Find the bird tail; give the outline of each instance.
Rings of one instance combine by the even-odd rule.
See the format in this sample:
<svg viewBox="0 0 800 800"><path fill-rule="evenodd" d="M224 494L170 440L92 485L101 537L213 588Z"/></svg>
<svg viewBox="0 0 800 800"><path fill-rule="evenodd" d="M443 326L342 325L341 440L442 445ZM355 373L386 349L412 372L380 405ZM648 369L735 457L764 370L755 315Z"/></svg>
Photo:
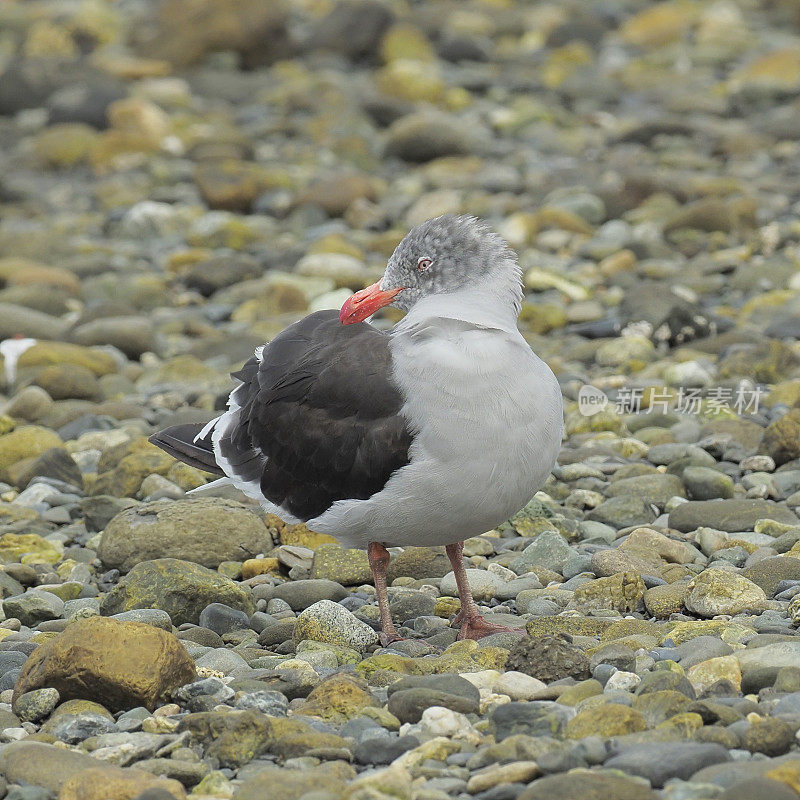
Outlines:
<svg viewBox="0 0 800 800"><path fill-rule="evenodd" d="M180 461L204 471L221 476L226 475L221 467L217 464L212 444L211 437L217 418L205 424L200 423L175 425L164 429L150 436L149 441L162 449Z"/></svg>

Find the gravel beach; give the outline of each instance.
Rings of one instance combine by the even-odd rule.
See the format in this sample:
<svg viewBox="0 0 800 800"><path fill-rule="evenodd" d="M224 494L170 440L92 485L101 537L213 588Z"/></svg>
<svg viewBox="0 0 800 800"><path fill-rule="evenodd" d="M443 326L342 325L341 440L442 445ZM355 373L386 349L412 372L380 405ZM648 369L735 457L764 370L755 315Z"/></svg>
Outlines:
<svg viewBox="0 0 800 800"><path fill-rule="evenodd" d="M18 357L0 348L0 799L34 800L791 800L800 798L800 17L796 0L631 0L540 2L501 0L83 0L0 2L0 339L29 338ZM147 443L148 435L168 425L209 421L225 407L233 370L285 327L312 311L334 308L381 275L389 255L410 227L447 212L484 218L518 252L526 289L519 329L559 379L566 404L566 434L556 469L536 497L501 527L465 541L469 583L488 620L517 631L457 642L458 591L444 549L393 548L388 578L392 616L404 640L383 649L366 553L268 514L230 488L187 495L213 478ZM399 318L389 309L374 322L386 328Z"/></svg>

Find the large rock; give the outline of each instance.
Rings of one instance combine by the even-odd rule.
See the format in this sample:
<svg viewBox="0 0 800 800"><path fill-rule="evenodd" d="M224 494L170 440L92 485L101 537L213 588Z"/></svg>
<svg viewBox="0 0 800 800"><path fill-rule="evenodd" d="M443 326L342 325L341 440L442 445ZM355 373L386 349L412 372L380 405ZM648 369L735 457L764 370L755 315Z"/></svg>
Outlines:
<svg viewBox="0 0 800 800"><path fill-rule="evenodd" d="M397 156L404 161L418 163L446 156L470 153L472 145L463 127L456 120L438 112L421 112L408 115L398 120L389 128L385 145L385 156Z"/></svg>
<svg viewBox="0 0 800 800"><path fill-rule="evenodd" d="M151 797L161 800L172 797L176 800L183 800L186 796L185 789L177 780L156 776L144 770L133 768L127 769L109 764L102 764L75 774L65 781L59 794L59 800L132 800Z"/></svg>
<svg viewBox="0 0 800 800"><path fill-rule="evenodd" d="M320 600L298 615L293 634L294 641L298 643L303 640L308 640L344 646L363 652L367 647L378 642L378 635L373 629L358 619L350 612L342 606L329 600Z"/></svg>
<svg viewBox="0 0 800 800"><path fill-rule="evenodd" d="M387 573L387 579L390 585L398 577L408 577L418 580L429 578L443 578L452 568L443 548L407 547L401 553L391 558Z"/></svg>
<svg viewBox="0 0 800 800"><path fill-rule="evenodd" d="M0 438L0 470L4 470L13 464L25 458L35 457L54 447L62 446L61 438L55 432L40 426L30 425L18 428Z"/></svg>
<svg viewBox="0 0 800 800"><path fill-rule="evenodd" d="M222 50L238 52L245 66L249 68L270 63L291 53L291 43L287 30L287 4L282 0L265 3L260 0L231 0L221 4L213 0L169 0L160 6L156 26L143 26L143 34L138 36L141 52L150 57L168 60L177 67L185 67L198 62L209 53Z"/></svg>
<svg viewBox="0 0 800 800"><path fill-rule="evenodd" d="M124 510L111 520L105 528L97 554L105 565L126 572L142 561L163 558L176 558L197 563L214 569L223 561L242 561L274 548L270 532L260 517L243 504L229 500L213 498L177 501L159 500Z"/></svg>
<svg viewBox="0 0 800 800"><path fill-rule="evenodd" d="M769 519L792 525L799 525L800 521L795 514L786 507L769 500L736 498L738 499L691 501L682 504L669 513L669 526L683 532L691 532L702 526L733 533L752 530L758 519Z"/></svg>
<svg viewBox="0 0 800 800"><path fill-rule="evenodd" d="M143 623L118 621L96 617L72 622L61 634L43 643L30 655L19 676L14 691L15 698L31 690L46 687L57 688L62 700L79 699L94 700L113 710L121 710L143 705L152 709L165 692L191 681L195 675L194 663L181 642L170 633Z"/></svg>
<svg viewBox="0 0 800 800"><path fill-rule="evenodd" d="M156 351L157 343L154 328L150 320L145 317L133 316L123 316L96 319L79 326L71 332L71 337L76 343L87 346L100 345L111 345L118 348L130 358L138 359L145 351Z"/></svg>
<svg viewBox="0 0 800 800"><path fill-rule="evenodd" d="M740 574L727 570L713 568L704 571L689 583L684 603L689 611L703 617L712 617L720 614L733 615L748 609L763 609L766 603L766 595L763 589Z"/></svg>
<svg viewBox="0 0 800 800"><path fill-rule="evenodd" d="M642 498L626 495L620 495L606 500L587 514L587 519L603 523L619 529L636 525L648 525L655 520L656 514L651 504Z"/></svg>
<svg viewBox="0 0 800 800"><path fill-rule="evenodd" d="M87 347L62 341L40 341L20 355L19 364L20 371L28 367L39 367L68 364L80 366L87 368L97 377L117 372L117 363L113 355L98 348ZM0 303L0 319L3 319L4 311Z"/></svg>
<svg viewBox="0 0 800 800"><path fill-rule="evenodd" d="M779 583L784 580L800 581L800 560L783 556L776 556L770 558L766 558L743 570L741 575L759 586L771 599L774 595Z"/></svg>
<svg viewBox="0 0 800 800"><path fill-rule="evenodd" d="M0 302L0 339L10 338L18 334L38 339L51 339L56 340L64 335L68 325L60 319L42 312L16 304Z"/></svg>
<svg viewBox="0 0 800 800"><path fill-rule="evenodd" d="M677 779L688 781L694 773L712 764L727 762L732 759L725 748L715 743L687 742L660 742L642 744L623 750L604 763L606 768L619 770L648 779L653 786L662 787L668 780Z"/></svg>
<svg viewBox="0 0 800 800"><path fill-rule="evenodd" d="M584 611L604 609L611 609L624 613L634 612L645 594L645 585L641 577L634 572L620 572L608 577L604 577L584 583L576 587L571 603L571 607Z"/></svg>
<svg viewBox="0 0 800 800"><path fill-rule="evenodd" d="M571 772L567 774L550 775L533 782L518 796L518 800L612 800L656 800L657 794L642 781L617 774L596 773L587 771L581 772Z"/></svg>
<svg viewBox="0 0 800 800"><path fill-rule="evenodd" d="M800 409L792 408L782 417L774 421L764 429L759 448L760 452L770 455L778 466L799 457L800 457Z"/></svg>
<svg viewBox="0 0 800 800"><path fill-rule="evenodd" d="M64 783L74 775L96 766L99 762L89 754L39 742L21 740L5 745L0 752L0 773L8 783L25 783L44 788L54 794L58 793Z"/></svg>
<svg viewBox="0 0 800 800"><path fill-rule="evenodd" d="M569 677L579 680L584 680L590 678L590 669L589 660L583 651L571 643L565 636L556 634L546 634L539 636L522 638L510 652L504 669L523 673L547 683Z"/></svg>
<svg viewBox="0 0 800 800"><path fill-rule="evenodd" d="M346 783L355 776L354 769L342 761L329 761L303 770L291 770L270 766L259 771L244 781L236 793L237 800L262 800L267 797L271 800L294 800L308 794L318 794L330 797L343 797ZM389 797L380 792L380 795L361 795L365 797Z"/></svg>
<svg viewBox="0 0 800 800"><path fill-rule="evenodd" d="M331 544L322 544L315 551L310 575L310 579L321 579L333 581L345 586L372 583L372 577L366 551L353 549L347 549Z"/></svg>
<svg viewBox="0 0 800 800"><path fill-rule="evenodd" d="M221 603L252 614L254 610L254 602L250 592L227 577L194 563L170 558L162 558L137 564L101 602L101 612L106 616L138 608L159 608L167 612L176 626L187 622L197 624L202 610L211 603Z"/></svg>
<svg viewBox="0 0 800 800"><path fill-rule="evenodd" d="M653 473L616 480L609 485L605 491L606 497L635 497L663 508L666 503L674 496L685 497L685 492L681 479L676 475Z"/></svg>
<svg viewBox="0 0 800 800"><path fill-rule="evenodd" d="M319 20L310 38L308 46L340 53L354 60L376 57L383 35L392 23L394 15L390 8L379 0L343 0L333 5L329 14Z"/></svg>
<svg viewBox="0 0 800 800"><path fill-rule="evenodd" d="M578 739L590 736L599 736L605 738L638 732L646 729L646 722L642 714L634 709L613 703L606 703L601 705L580 711L566 726L565 734L569 738Z"/></svg>

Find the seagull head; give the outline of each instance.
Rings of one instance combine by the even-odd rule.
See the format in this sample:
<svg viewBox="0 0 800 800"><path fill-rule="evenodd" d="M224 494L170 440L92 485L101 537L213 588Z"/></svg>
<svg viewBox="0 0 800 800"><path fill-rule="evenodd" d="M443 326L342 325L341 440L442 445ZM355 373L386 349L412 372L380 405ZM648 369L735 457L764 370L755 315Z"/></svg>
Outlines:
<svg viewBox="0 0 800 800"><path fill-rule="evenodd" d="M515 255L504 240L484 223L473 216L445 215L428 220L413 228L398 245L388 262L384 275L380 281L351 296L342 307L339 317L343 325L361 322L383 307L390 305L406 311L423 298L469 289L488 289L496 282L511 285L511 302L518 306L520 291L520 272Z"/></svg>

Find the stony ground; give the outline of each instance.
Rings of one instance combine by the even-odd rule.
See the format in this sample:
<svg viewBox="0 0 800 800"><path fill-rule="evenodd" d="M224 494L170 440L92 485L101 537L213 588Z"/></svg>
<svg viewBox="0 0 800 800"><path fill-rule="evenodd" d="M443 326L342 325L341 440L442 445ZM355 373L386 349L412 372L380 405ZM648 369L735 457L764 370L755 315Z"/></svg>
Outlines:
<svg viewBox="0 0 800 800"><path fill-rule="evenodd" d="M114 800L184 798L303 800L630 800L789 799L800 794L800 355L800 17L795 0L532 2L445 0L427 2L206 0L135 0L0 3L0 339L19 334L37 339L12 374L6 361L0 424L0 776L0 795L15 800ZM459 607L444 553L414 548L393 554L391 610L407 640L382 650L377 643L377 610L365 555L229 498L184 496L209 478L147 444L146 435L167 423L209 420L231 386L227 375L261 343L309 310L334 307L379 275L394 245L413 223L450 211L482 215L504 234L521 255L527 292L520 328L562 381L568 432L555 474L528 507L499 529L466 541L472 587L490 618L520 631L461 643L448 623Z"/></svg>

